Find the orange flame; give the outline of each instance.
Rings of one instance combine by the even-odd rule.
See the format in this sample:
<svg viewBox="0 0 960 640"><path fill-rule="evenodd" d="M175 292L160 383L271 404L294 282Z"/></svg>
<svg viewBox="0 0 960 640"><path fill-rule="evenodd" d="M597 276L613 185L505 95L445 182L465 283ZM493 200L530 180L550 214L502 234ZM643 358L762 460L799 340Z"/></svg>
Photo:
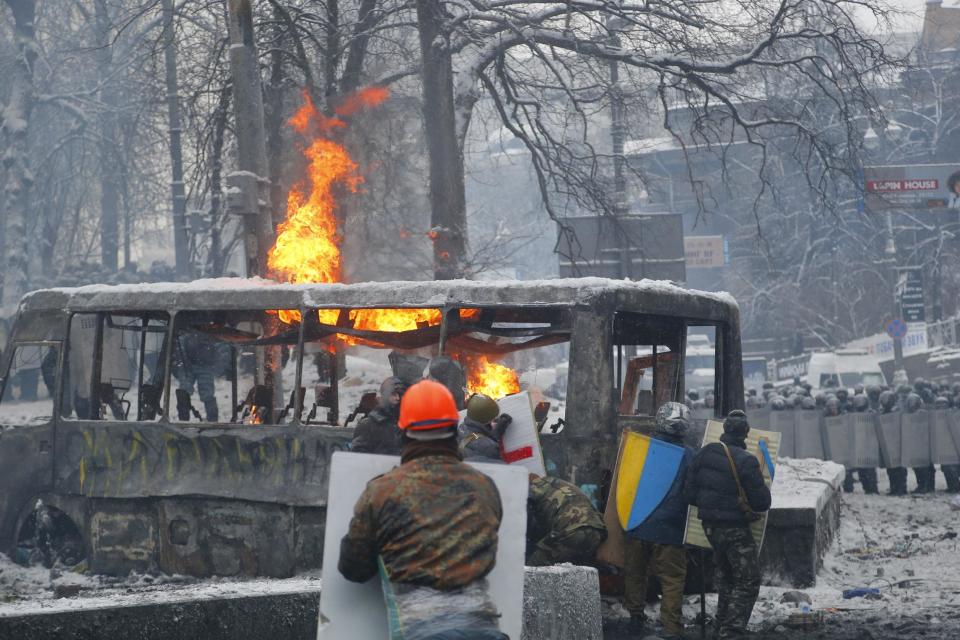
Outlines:
<svg viewBox="0 0 960 640"><path fill-rule="evenodd" d="M287 123L298 132L305 135L313 128L317 133L303 153L308 162L306 180L291 189L288 196L286 220L279 225L276 241L268 256L268 267L275 276L288 282L299 283L331 283L341 281L341 255L339 247L340 240L335 213L336 205L333 190L338 183L344 185L352 192L356 192L363 180L358 171L358 167L342 144L327 138L334 130L346 127L345 122L339 118L326 116L318 111L309 95L305 91L302 105ZM368 87L345 98L334 112L341 116L351 115L361 108L381 104L390 94L384 87ZM299 320L299 313L280 312L281 321Z"/></svg>
<svg viewBox="0 0 960 640"><path fill-rule="evenodd" d="M468 390L472 393L482 393L496 399L519 392L520 388L518 376L514 370L504 365L491 361L484 355L463 354L460 359L465 368Z"/></svg>
<svg viewBox="0 0 960 640"><path fill-rule="evenodd" d="M342 145L328 138L334 133L347 127L343 119L363 108L377 106L389 97L388 89L381 87L368 87L342 99L334 108L335 117L329 117L318 111L309 95L304 92L302 105L287 123L302 135L314 134L312 140L303 153L308 161L307 179L291 189L288 197L287 218L278 228L277 241L268 256L268 266L276 278L295 283L332 283L341 281L340 236L337 229L336 206L333 190L340 183L355 193L363 181L356 164ZM439 325L443 319L439 309L354 309L348 313L354 329L398 332ZM517 373L505 366L481 356L464 356L470 390L498 398L520 391ZM322 309L317 312L321 324L335 325L339 317L339 309ZM282 322L289 324L301 321L299 310L280 310L275 312ZM461 320L476 320L479 316L479 309L461 309ZM364 340L340 334L339 339L347 344L362 344ZM427 233L434 241L439 235L435 229Z"/></svg>

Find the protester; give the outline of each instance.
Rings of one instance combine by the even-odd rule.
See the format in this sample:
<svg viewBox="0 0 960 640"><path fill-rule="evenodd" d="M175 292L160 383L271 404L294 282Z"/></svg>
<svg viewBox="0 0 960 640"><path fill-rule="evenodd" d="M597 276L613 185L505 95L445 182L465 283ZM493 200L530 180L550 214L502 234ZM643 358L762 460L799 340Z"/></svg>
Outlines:
<svg viewBox="0 0 960 640"><path fill-rule="evenodd" d="M564 563L580 565L595 565L597 548L607 539L607 531L602 518L586 495L576 486L566 481L555 477L530 474L527 507L527 541L526 564L530 566L542 566Z"/></svg>
<svg viewBox="0 0 960 640"><path fill-rule="evenodd" d="M771 496L763 478L757 458L747 452L745 440L750 428L745 413L735 409L725 419L720 443L708 444L695 454L687 472L684 487L684 497L687 503L697 507L707 537L713 549L716 568L715 582L718 592L718 605L714 638L725 640L743 635L759 592L760 574L757 545L750 529L750 524L760 512L770 509Z"/></svg>
<svg viewBox="0 0 960 640"><path fill-rule="evenodd" d="M512 420L511 415L501 414L497 402L485 394L473 394L466 403L467 413L465 419L458 429L458 436L462 453L465 460L480 462L502 462L502 452L501 441Z"/></svg>
<svg viewBox="0 0 960 640"><path fill-rule="evenodd" d="M400 451L400 433L397 423L401 399L407 386L397 377L388 377L381 385L378 397L378 405L356 425L351 445L351 450L358 453L367 453L387 455L398 455Z"/></svg>
<svg viewBox="0 0 960 640"><path fill-rule="evenodd" d="M684 446L684 454L674 483L659 506L644 523L627 534L625 577L625 605L631 616L630 628L638 634L647 622L644 611L649 576L655 576L659 580L662 593L660 611L660 620L665 633L659 637L669 640L681 638L683 633L682 614L683 591L686 574L686 552L683 545L687 506L683 491L686 470L693 456L692 450ZM690 422L690 411L684 404L669 402L661 406L656 415L654 438L682 447Z"/></svg>
<svg viewBox="0 0 960 640"><path fill-rule="evenodd" d="M341 542L338 570L347 580L364 583L380 573L389 611L390 637L489 640L508 640L498 629L498 616L485 579L495 565L502 506L498 490L490 478L461 461L455 431L459 417L455 400L447 388L436 381L424 380L410 387L400 402L399 427L402 431L401 465L370 481L355 506L348 532Z"/></svg>

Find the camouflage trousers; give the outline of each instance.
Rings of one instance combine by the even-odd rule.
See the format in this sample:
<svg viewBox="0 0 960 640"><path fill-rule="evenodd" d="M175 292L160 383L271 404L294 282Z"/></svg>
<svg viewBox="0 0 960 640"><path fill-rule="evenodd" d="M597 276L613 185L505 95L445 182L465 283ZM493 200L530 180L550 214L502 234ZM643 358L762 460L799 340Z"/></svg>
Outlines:
<svg viewBox="0 0 960 640"><path fill-rule="evenodd" d="M669 545L628 539L626 543L625 582L625 605L632 617L643 617L649 577L656 576L661 584L662 595L660 613L660 619L665 630L670 634L681 635L683 631L682 616L682 603L687 564L686 551L682 545Z"/></svg>
<svg viewBox="0 0 960 640"><path fill-rule="evenodd" d="M744 634L759 592L761 578L757 548L750 530L745 526L739 527L705 527L705 532L714 552L714 560L716 568L715 581L718 593L718 602L714 637L718 640L737 638Z"/></svg>
<svg viewBox="0 0 960 640"><path fill-rule="evenodd" d="M960 492L960 465L946 464L940 466L945 477L947 485L947 490L952 493L956 493Z"/></svg>
<svg viewBox="0 0 960 640"><path fill-rule="evenodd" d="M528 566L544 566L563 563L569 563L582 566L593 566L596 561L597 548L606 540L607 531L586 526L562 532L552 532L536 544L525 561Z"/></svg>

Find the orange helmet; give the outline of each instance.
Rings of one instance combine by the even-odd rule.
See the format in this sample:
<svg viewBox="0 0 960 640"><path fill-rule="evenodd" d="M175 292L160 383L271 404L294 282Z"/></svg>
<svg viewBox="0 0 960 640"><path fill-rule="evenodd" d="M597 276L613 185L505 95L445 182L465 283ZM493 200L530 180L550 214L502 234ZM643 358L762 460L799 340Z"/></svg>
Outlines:
<svg viewBox="0 0 960 640"><path fill-rule="evenodd" d="M410 387L402 397L400 407L399 428L414 437L411 432L419 432L439 430L455 426L459 421L459 415L455 401L449 390L441 383L431 380L423 380ZM445 437L449 434L437 434L437 437ZM417 434L424 436L428 434Z"/></svg>

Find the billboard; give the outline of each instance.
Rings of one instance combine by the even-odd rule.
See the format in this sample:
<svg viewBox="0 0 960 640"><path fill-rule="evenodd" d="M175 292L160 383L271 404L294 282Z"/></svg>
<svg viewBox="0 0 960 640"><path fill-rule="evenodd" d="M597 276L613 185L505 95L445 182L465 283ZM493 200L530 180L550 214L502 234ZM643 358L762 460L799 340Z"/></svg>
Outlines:
<svg viewBox="0 0 960 640"><path fill-rule="evenodd" d="M728 259L727 244L723 236L684 236L684 253L687 268L714 268L726 266Z"/></svg>
<svg viewBox="0 0 960 640"><path fill-rule="evenodd" d="M929 164L921 165L877 166L864 168L864 193L866 207L874 211L889 209L927 210L938 209L960 209L960 164Z"/></svg>
<svg viewBox="0 0 960 640"><path fill-rule="evenodd" d="M616 218L609 216L587 216L561 218L560 223L573 233L573 237L561 230L557 251L560 256L560 277L594 276L618 279L623 278L640 279L644 278L682 282L686 280L682 218L680 214L655 213L640 215L629 215Z"/></svg>

